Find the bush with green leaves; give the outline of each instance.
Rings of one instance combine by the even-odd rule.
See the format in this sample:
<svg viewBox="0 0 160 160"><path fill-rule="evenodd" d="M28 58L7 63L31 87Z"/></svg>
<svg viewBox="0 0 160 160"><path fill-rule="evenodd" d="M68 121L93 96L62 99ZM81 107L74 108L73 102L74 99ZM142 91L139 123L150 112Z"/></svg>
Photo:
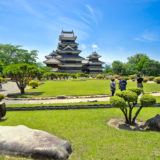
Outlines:
<svg viewBox="0 0 160 160"><path fill-rule="evenodd" d="M2 94L0 94L0 102L6 97Z"/></svg>
<svg viewBox="0 0 160 160"><path fill-rule="evenodd" d="M116 74L112 76L115 78L113 79L119 79L120 77L121 76Z"/></svg>
<svg viewBox="0 0 160 160"><path fill-rule="evenodd" d="M141 97L140 101L142 105L143 106L148 107L146 106L151 106L156 103L156 100L154 96L149 94L145 94Z"/></svg>
<svg viewBox="0 0 160 160"><path fill-rule="evenodd" d="M5 68L3 71L4 75L8 76L9 77L16 82L17 85L20 90L21 94L24 94L25 92L25 87L28 85L29 81L30 81L36 77L37 75L38 70L37 66L28 64L26 63L21 63L17 64L12 64L6 67Z"/></svg>
<svg viewBox="0 0 160 160"><path fill-rule="evenodd" d="M144 78L143 81L145 83L149 80L146 78Z"/></svg>
<svg viewBox="0 0 160 160"><path fill-rule="evenodd" d="M0 83L4 82L8 82L7 81L5 78L1 77L0 78Z"/></svg>
<svg viewBox="0 0 160 160"><path fill-rule="evenodd" d="M142 93L142 89L140 88L130 88L129 90L136 93L138 96Z"/></svg>
<svg viewBox="0 0 160 160"><path fill-rule="evenodd" d="M148 81L153 81L155 77L153 76L149 76L148 79Z"/></svg>
<svg viewBox="0 0 160 160"><path fill-rule="evenodd" d="M39 86L39 82L37 81L30 81L28 85L32 87L34 89L38 87Z"/></svg>
<svg viewBox="0 0 160 160"><path fill-rule="evenodd" d="M127 76L124 77L125 80L129 80L129 77Z"/></svg>
<svg viewBox="0 0 160 160"><path fill-rule="evenodd" d="M104 79L104 75L103 74L99 74L95 77L98 79Z"/></svg>
<svg viewBox="0 0 160 160"><path fill-rule="evenodd" d="M81 73L76 73L76 75L78 78L82 77L82 78L86 77L87 79L89 76L89 74Z"/></svg>
<svg viewBox="0 0 160 160"><path fill-rule="evenodd" d="M133 74L135 75L131 75L130 74L129 79L133 80L131 79L136 79L137 77L137 75Z"/></svg>
<svg viewBox="0 0 160 160"><path fill-rule="evenodd" d="M160 77L156 77L154 80L155 82L159 84L160 82Z"/></svg>
<svg viewBox="0 0 160 160"><path fill-rule="evenodd" d="M116 96L111 97L110 100L110 104L114 107L118 107L123 113L125 118L125 122L132 125L135 124L135 121L138 115L143 107L151 106L156 103L156 101L155 97L151 95L145 94L141 97L140 102L139 108L136 110L134 116L132 115L133 110L135 107L137 103L138 99L138 94L139 96L141 92L139 88L135 89L134 87L133 89L122 91L116 93Z"/></svg>

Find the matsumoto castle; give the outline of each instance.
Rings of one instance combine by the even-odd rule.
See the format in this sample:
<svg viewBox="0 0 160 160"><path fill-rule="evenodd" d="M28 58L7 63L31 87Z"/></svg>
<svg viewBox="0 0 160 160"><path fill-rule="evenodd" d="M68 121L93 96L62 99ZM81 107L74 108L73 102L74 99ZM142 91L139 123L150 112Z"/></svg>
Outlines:
<svg viewBox="0 0 160 160"><path fill-rule="evenodd" d="M95 74L102 73L102 64L105 62L100 61L99 58L102 57L95 52L94 52L90 55L86 59L78 55L81 53L81 50L78 50L78 43L75 42L77 36L75 36L73 31L70 32L66 31L62 31L60 36L59 37L59 41L58 46L56 51L54 51L44 58L48 59L43 62L49 67L52 67L54 72L69 73L80 73Z"/></svg>

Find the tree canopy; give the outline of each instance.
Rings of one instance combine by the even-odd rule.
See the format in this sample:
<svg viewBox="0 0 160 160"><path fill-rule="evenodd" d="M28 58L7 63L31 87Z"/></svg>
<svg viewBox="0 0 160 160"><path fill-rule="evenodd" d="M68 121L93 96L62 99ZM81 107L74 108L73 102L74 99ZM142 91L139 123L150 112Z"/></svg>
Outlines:
<svg viewBox="0 0 160 160"><path fill-rule="evenodd" d="M12 64L25 63L32 64L36 64L36 60L38 59L38 53L37 55L38 51L37 50L33 50L29 51L25 49L22 49L20 45L3 44L0 44L0 59L2 63L6 66Z"/></svg>
<svg viewBox="0 0 160 160"><path fill-rule="evenodd" d="M22 63L18 64L13 64L9 65L6 67L5 68L3 72L4 72L4 74L10 77L11 77L11 79L15 81L17 85L21 92L21 94L24 94L25 92L24 90L27 85L29 82L30 81L37 76L38 69L37 66L28 64L26 63Z"/></svg>
<svg viewBox="0 0 160 160"><path fill-rule="evenodd" d="M140 53L139 53L132 56L128 57L128 62L126 63L124 63L120 61L113 61L112 66L113 67L107 66L106 65L104 72L107 73L115 74L122 75L133 75L139 73L144 74L142 75L153 76L159 76L160 74L160 62L154 60L149 58L146 54Z"/></svg>

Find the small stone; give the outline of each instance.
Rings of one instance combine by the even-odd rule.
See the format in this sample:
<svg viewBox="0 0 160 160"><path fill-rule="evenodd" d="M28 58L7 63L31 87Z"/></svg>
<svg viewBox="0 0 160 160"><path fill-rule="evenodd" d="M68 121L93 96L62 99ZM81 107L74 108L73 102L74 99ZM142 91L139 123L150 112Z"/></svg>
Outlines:
<svg viewBox="0 0 160 160"><path fill-rule="evenodd" d="M66 99L67 97L63 95L59 95L55 97L58 99Z"/></svg>

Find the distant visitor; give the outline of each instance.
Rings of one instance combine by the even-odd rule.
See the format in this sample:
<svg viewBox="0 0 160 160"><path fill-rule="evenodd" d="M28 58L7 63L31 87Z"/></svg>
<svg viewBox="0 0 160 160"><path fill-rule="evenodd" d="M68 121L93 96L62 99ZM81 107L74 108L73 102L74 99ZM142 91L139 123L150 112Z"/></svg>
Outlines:
<svg viewBox="0 0 160 160"><path fill-rule="evenodd" d="M110 84L110 88L112 93L112 96L114 96L116 88L116 86L115 79L112 79Z"/></svg>
<svg viewBox="0 0 160 160"><path fill-rule="evenodd" d="M119 82L119 88L121 91L126 90L127 81L123 78L125 77L121 77L120 81Z"/></svg>

